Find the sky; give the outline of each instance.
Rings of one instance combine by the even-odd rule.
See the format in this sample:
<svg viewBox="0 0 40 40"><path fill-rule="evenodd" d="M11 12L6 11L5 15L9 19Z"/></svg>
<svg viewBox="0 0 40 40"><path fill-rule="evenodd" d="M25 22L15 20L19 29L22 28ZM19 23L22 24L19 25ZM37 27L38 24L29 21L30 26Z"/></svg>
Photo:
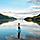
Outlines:
<svg viewBox="0 0 40 40"><path fill-rule="evenodd" d="M19 10L24 11L28 9L31 9L31 5L33 4L26 2L30 0L0 0L0 10L3 11L3 10L6 11L10 10L11 11L18 11L16 10L21 11Z"/></svg>
<svg viewBox="0 0 40 40"><path fill-rule="evenodd" d="M16 11L16 13L21 12L21 13L24 12L29 12L29 11L34 9L31 7L37 5L32 3L33 2L30 3L29 1L31 0L0 0L0 12L2 12L11 11L15 13ZM4 14L9 15L7 13ZM11 15L10 13L9 16ZM13 14L12 15L13 17Z"/></svg>
<svg viewBox="0 0 40 40"><path fill-rule="evenodd" d="M13 12L18 11L25 11L31 9L33 8L31 7L35 4L27 2L32 0L0 0L0 11L9 11L7 10L11 11L15 11Z"/></svg>

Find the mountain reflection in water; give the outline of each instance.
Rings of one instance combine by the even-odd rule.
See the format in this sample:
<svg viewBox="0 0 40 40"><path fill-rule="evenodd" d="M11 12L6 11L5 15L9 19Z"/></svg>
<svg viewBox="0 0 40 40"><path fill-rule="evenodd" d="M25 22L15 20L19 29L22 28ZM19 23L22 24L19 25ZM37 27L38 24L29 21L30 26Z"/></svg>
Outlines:
<svg viewBox="0 0 40 40"><path fill-rule="evenodd" d="M18 40L18 36L17 38L18 34L18 28L17 30L18 26L17 23L20 22L21 31L20 35L21 33L20 38L20 40L40 40L40 25L37 24L32 22L26 22L24 19L23 21L21 20L19 21L18 19L17 21L5 23L1 25L0 26L0 40Z"/></svg>

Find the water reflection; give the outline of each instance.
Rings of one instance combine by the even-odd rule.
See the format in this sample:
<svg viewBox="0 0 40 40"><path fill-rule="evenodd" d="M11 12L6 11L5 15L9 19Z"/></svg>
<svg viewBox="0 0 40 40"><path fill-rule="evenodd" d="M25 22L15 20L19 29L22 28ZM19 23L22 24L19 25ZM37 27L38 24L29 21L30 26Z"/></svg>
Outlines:
<svg viewBox="0 0 40 40"><path fill-rule="evenodd" d="M27 22L24 20L22 21L21 19L20 21L18 19L17 21L5 23L1 25L0 26L0 40L19 40L17 39L18 37L18 24L17 26L18 22L20 22L20 26L21 30L20 36L20 40L33 40L31 39L35 40L39 39L38 40L40 39L40 26L38 24L31 22Z"/></svg>
<svg viewBox="0 0 40 40"><path fill-rule="evenodd" d="M40 25L40 22L36 22L38 21L34 22L34 23L38 23L36 24Z"/></svg>

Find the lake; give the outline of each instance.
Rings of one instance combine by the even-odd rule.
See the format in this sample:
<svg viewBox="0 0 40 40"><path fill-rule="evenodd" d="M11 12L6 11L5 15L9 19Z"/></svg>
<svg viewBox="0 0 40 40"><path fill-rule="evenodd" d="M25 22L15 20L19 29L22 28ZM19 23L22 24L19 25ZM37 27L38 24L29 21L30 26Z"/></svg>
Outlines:
<svg viewBox="0 0 40 40"><path fill-rule="evenodd" d="M0 27L0 40L18 40L18 23L20 23L20 29L21 27L20 31L21 29L20 36L20 40L32 40L33 38L37 38L35 40L39 39L38 40L40 39L40 25L39 25L36 23L31 22L27 22L24 20L17 20L15 21L9 22L1 24Z"/></svg>

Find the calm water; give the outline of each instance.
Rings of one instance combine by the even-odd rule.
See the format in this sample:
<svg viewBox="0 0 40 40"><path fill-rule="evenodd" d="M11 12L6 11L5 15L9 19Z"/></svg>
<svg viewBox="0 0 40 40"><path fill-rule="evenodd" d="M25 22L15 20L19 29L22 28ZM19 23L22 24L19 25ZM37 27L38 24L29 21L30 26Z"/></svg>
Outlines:
<svg viewBox="0 0 40 40"><path fill-rule="evenodd" d="M9 40L10 39L10 40L13 40L13 39L10 39L10 38L19 38L17 37L18 36L18 25L17 24L20 22L21 25L20 25L20 28L21 28L21 33L20 33L21 35L20 35L21 37L19 37L24 39L28 39L31 36L35 38L37 37L40 38L40 25L38 25L37 23L33 23L33 22L27 22L25 21L24 20L22 21L22 20L19 21L18 19L17 21L9 22L8 23L4 23L4 24L0 25L0 40ZM14 40L15 40L15 39Z"/></svg>

